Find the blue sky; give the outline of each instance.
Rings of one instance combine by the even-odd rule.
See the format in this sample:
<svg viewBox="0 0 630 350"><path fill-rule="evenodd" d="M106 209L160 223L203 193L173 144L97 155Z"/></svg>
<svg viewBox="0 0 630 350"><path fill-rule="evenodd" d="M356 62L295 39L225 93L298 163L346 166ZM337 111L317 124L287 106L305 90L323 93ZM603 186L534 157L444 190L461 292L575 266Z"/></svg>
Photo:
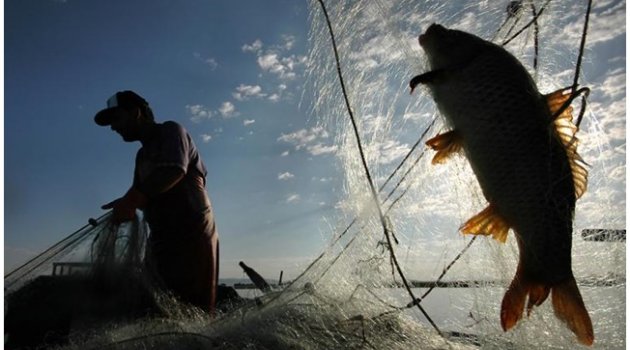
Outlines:
<svg viewBox="0 0 630 350"><path fill-rule="evenodd" d="M273 279L284 269L286 278L294 277L306 263L319 254L336 226L346 225L348 220L337 220L336 213L357 203L349 173L357 173L346 159L357 154L346 152L336 124L321 122L332 116L312 113L312 97L338 102L338 87L330 59L330 47L320 43L327 65L322 65L321 74L329 77L330 89L313 92L306 89L309 48L309 2L292 0L186 1L106 1L47 0L5 3L5 272L35 255L101 214L100 205L120 196L129 188L138 143L124 143L113 131L95 125L92 118L114 92L130 88L148 99L158 121L175 120L188 128L209 170L207 186L212 199L221 240L221 278L243 277L237 261L243 260ZM377 180L381 181L408 150L424 125L433 105L420 91L410 98L405 90L408 79L422 72L421 53L415 38L432 21L489 36L502 18L503 7L491 18L484 1L445 9L435 1L401 1L411 9L384 22L381 11L392 10L383 4L367 3L368 12L357 12L339 36L351 34L354 41L341 49L357 48L356 52L342 54L344 65L359 83L349 85L368 142ZM583 73L585 82L593 88L589 114L585 121L585 159L593 165L593 189L605 182L602 189L586 193L581 212L588 212L593 221L625 226L625 210L608 220L611 208L625 207L625 3L618 1L599 1L594 11ZM468 181L460 181L460 190L438 179L457 179L463 176L447 167L422 173L423 181L432 174L436 191L407 206L402 216L430 217L432 221L452 222L451 233L470 214L461 202ZM566 10L547 11L560 17L550 45L542 45L555 65L550 69L561 85L569 85L583 18L583 5ZM399 130L385 135L400 122L388 117L388 106L376 105L389 91L370 88L384 80L396 80L393 94L405 113ZM382 79L377 67L402 66L402 73ZM400 22L397 40L381 35ZM602 166L595 160L603 149L610 164ZM343 111L326 108L322 111L345 118ZM483 23L476 11L486 14L493 22ZM437 245L433 252L440 256L446 248ZM324 30L319 37L327 43L328 39ZM444 196L445 191L461 197ZM310 72L320 74L320 67Z"/></svg>
<svg viewBox="0 0 630 350"><path fill-rule="evenodd" d="M124 193L131 180L134 156L139 143L126 144L114 133L93 123L93 115L104 106L106 99L117 90L132 89L148 99L158 121L175 120L187 127L198 147L209 171L207 185L214 207L221 239L222 277L241 277L238 260L252 261L252 266L260 265L264 259L285 258L290 260L270 264L275 278L284 264L294 264L291 258L314 255L321 250L322 239L317 230L322 213L331 208L332 145L324 131L317 129L305 111L298 106L302 98L302 81L305 67L308 23L307 3L298 1L69 1L22 1L6 3L5 34L5 126L5 190L5 271L34 253L39 252L85 224L88 218L101 215L100 205Z"/></svg>

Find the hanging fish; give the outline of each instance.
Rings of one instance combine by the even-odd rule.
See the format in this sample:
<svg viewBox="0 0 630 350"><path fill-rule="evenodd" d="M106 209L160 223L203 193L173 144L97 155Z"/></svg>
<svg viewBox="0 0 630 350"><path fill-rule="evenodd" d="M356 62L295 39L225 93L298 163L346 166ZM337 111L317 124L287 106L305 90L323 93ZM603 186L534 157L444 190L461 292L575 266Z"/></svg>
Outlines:
<svg viewBox="0 0 630 350"><path fill-rule="evenodd" d="M573 275L571 264L572 228L576 200L587 190L587 170L577 151L576 126L572 123L572 107L562 108L571 99L564 89L542 96L528 72L515 57L499 46L468 33L433 24L418 40L428 57L431 71L413 78L410 83L411 90L421 83L427 86L451 130L429 140L427 144L437 152L432 163L442 163L453 154L463 152L470 163L489 206L462 225L461 230L464 234L491 235L500 242L505 242L510 228L514 231L519 249L519 261L515 276L504 296L501 307L501 324L505 331L515 326L522 317L527 297L527 313L545 301L550 293L555 314L574 332L581 343L591 345L594 340L592 324Z"/></svg>

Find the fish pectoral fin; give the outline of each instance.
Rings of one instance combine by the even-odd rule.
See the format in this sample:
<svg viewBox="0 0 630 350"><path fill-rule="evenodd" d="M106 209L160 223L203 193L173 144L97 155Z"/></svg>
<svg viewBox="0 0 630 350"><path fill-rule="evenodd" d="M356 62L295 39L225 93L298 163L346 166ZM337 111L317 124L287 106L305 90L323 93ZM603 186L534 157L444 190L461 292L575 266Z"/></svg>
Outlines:
<svg viewBox="0 0 630 350"><path fill-rule="evenodd" d="M494 239L502 243L506 242L508 233L510 226L506 221L496 210L491 203L489 206L466 222L459 230L465 234L484 235L492 235Z"/></svg>
<svg viewBox="0 0 630 350"><path fill-rule="evenodd" d="M441 164L445 162L452 154L460 152L463 148L463 144L461 136L454 130L441 134L440 134L428 140L425 145L427 145L437 152L432 160L432 164Z"/></svg>
<svg viewBox="0 0 630 350"><path fill-rule="evenodd" d="M568 88L564 88L546 95L545 94L550 111L552 115L559 113L553 122L554 130L555 134L565 149L570 164L575 190L576 199L580 198L585 192L587 188L588 172L586 168L586 164L577 151L578 141L576 134L579 128L573 123L572 106L564 104L570 103L571 95Z"/></svg>
<svg viewBox="0 0 630 350"><path fill-rule="evenodd" d="M413 93L418 84L427 84L434 83L444 77L447 71L444 69L439 69L430 71L416 76L410 80L410 93Z"/></svg>

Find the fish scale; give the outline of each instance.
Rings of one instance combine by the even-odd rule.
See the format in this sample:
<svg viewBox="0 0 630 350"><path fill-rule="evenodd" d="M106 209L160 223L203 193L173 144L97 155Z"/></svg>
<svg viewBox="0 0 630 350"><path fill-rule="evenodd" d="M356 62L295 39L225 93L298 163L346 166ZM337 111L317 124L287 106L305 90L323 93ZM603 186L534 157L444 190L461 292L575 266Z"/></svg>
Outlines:
<svg viewBox="0 0 630 350"><path fill-rule="evenodd" d="M556 112L568 98L560 92L542 96L528 72L517 59L501 47L470 34L433 24L418 40L429 58L431 71L413 78L410 83L412 90L419 84L427 84L439 110L452 130L428 140L427 144L437 151L433 163L442 163L452 154L463 151L470 164L489 206L465 223L461 229L463 233L491 235L500 242L506 242L509 228L513 231L519 247L519 262L515 276L502 301L501 322L504 330L512 329L522 317L526 301L528 315L534 307L543 303L550 293L556 316L565 322L583 344L590 345L594 339L591 321L576 284L571 267L572 226L576 200L586 188L586 172L577 153L575 134L577 128L571 124L571 109L567 108L554 119Z"/></svg>

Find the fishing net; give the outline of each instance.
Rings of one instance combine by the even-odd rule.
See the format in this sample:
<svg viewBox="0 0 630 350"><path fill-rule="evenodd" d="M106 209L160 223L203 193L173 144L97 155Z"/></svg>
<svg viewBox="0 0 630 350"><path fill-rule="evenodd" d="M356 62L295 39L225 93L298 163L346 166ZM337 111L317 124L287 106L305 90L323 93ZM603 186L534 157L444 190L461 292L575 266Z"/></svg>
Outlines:
<svg viewBox="0 0 630 350"><path fill-rule="evenodd" d="M442 334L474 334L476 345L503 348L508 343L517 348L573 348L576 343L573 335L554 315L549 302L542 305L510 332L504 333L500 326L499 311L503 294L516 269L518 250L512 234L507 244L501 244L491 239L462 236L458 231L459 226L488 205L465 158L450 159L447 165L433 166L423 142L446 129L427 90L418 91L409 97L409 78L430 69L417 41L417 36L432 23L470 32L501 45L511 52L527 67L543 94L565 87L591 86L595 95L599 86L586 82L581 73L585 34L584 23L590 10L588 2L519 1L505 2L381 1L361 2L345 1L327 4L327 14L320 3L312 4L312 84L317 97L312 107L323 126L336 137L341 171L344 175L346 192L340 206L346 215L340 222L329 251L305 278L322 286L333 286L331 292L337 298L361 296L376 305L372 312L361 311L368 318L396 310L425 324L429 330ZM586 99L576 98L574 108L580 142L579 151L589 166L589 192L578 201L574 223L573 268L595 327L596 348L623 348L625 344L625 242L613 241L595 243L580 236L591 228L625 228L625 180L618 173L625 174L625 135L620 139L610 131L611 123L623 127L625 110L606 109L597 103L580 117ZM615 7L623 9L623 4L608 3L594 9L599 15ZM437 280L450 287L462 285L475 287L432 289ZM398 286L396 298L385 294L386 286ZM378 194L378 207L370 191L370 180Z"/></svg>
<svg viewBox="0 0 630 350"><path fill-rule="evenodd" d="M500 302L516 268L518 249L512 234L505 245L485 237L473 238L459 234L458 227L487 204L465 158L456 157L443 166L432 166L424 142L446 128L427 90L419 89L410 97L408 86L410 78L429 69L426 59L417 42L417 36L433 23L470 32L504 46L528 68L543 94L574 85L589 86L593 97L604 82L588 82L578 71L587 2L533 1L359 1L342 0L326 2L310 1L310 52L305 97L319 127L334 135L338 169L344 184L335 216L331 217L328 247L297 277L281 289L263 294L212 319L196 314L113 323L70 338L70 349L200 348L205 349L327 349L365 348L370 349L529 349L534 348L573 349L577 344L575 337L553 314L549 300L507 333L502 331L499 318ZM573 270L593 323L596 338L593 349L625 349L625 229L625 209L625 135L610 135L611 127L625 125L624 115L598 102L588 106L579 126L580 153L589 166L589 188L576 207L573 244ZM601 17L626 12L623 2L601 2L593 9ZM574 110L580 111L584 94L576 95ZM115 243L103 241L105 246L118 247ZM133 251L141 252L139 242ZM20 276L30 276L34 270Z"/></svg>
<svg viewBox="0 0 630 350"><path fill-rule="evenodd" d="M143 259L146 239L146 226L138 219L121 226L113 225L110 221L111 212L96 219L90 219L88 224L81 228L28 262L6 275L4 280L5 294L11 294L42 275L65 276L79 276L101 270L105 271L117 266L122 270L132 270L140 267Z"/></svg>

